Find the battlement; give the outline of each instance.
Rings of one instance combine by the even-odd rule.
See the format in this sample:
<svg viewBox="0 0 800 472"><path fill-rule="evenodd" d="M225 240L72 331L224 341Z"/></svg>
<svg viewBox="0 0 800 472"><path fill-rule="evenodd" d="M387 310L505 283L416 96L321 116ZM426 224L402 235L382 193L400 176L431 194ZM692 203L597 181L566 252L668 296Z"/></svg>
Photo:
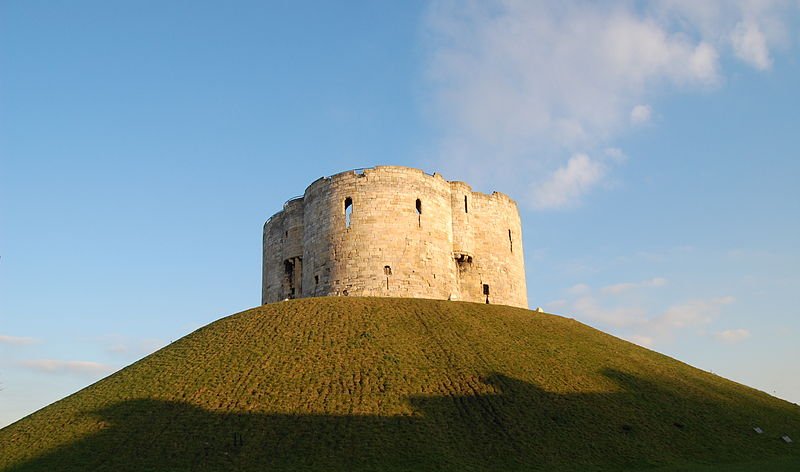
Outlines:
<svg viewBox="0 0 800 472"><path fill-rule="evenodd" d="M449 182L437 173L428 174L418 169L395 166L379 166L348 171L318 179L309 185L302 196L291 199L264 224L263 243L262 304L290 298L336 295L343 296L387 296L462 300L527 307L527 299L520 219L516 203L505 194L473 192L470 186L462 182Z"/></svg>

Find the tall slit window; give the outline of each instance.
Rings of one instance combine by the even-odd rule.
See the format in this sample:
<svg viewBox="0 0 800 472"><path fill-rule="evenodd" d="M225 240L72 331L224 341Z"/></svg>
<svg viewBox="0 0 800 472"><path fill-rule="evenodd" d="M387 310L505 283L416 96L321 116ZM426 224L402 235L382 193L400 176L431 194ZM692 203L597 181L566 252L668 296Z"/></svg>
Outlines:
<svg viewBox="0 0 800 472"><path fill-rule="evenodd" d="M353 201L351 197L347 197L344 202L345 224L346 228L350 228L351 224L351 220L353 209Z"/></svg>
<svg viewBox="0 0 800 472"><path fill-rule="evenodd" d="M465 194L464 199L464 207L465 213L468 213L468 198Z"/></svg>
<svg viewBox="0 0 800 472"><path fill-rule="evenodd" d="M513 253L513 247L512 232L510 228L508 231L508 235L510 251L511 252Z"/></svg>
<svg viewBox="0 0 800 472"><path fill-rule="evenodd" d="M422 207L422 203L420 199L416 199L416 211L418 218L418 226L421 227L421 221Z"/></svg>
<svg viewBox="0 0 800 472"><path fill-rule="evenodd" d="M392 270L390 266L386 265L385 267L384 265L384 273L386 277L386 289L388 290L390 289L389 284L389 278L392 274Z"/></svg>

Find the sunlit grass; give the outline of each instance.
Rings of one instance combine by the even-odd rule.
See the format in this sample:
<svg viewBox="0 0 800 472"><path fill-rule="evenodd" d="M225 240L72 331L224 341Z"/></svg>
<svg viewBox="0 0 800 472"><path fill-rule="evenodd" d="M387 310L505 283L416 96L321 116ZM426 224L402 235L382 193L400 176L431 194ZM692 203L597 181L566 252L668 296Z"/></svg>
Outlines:
<svg viewBox="0 0 800 472"><path fill-rule="evenodd" d="M639 470L657 467L691 467L752 461L800 461L797 444L785 444L777 438L784 433L800 440L800 408L603 333L566 318L509 307L415 299L319 298L277 303L239 313L206 326L113 375L0 431L0 470L532 470ZM766 431L761 436L752 431L756 424Z"/></svg>

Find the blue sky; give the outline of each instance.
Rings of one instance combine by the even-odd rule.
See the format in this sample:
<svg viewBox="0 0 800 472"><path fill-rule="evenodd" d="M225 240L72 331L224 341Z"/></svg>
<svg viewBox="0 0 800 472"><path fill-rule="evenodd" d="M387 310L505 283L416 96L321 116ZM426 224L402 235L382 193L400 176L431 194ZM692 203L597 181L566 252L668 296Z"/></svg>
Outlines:
<svg viewBox="0 0 800 472"><path fill-rule="evenodd" d="M416 166L485 191L501 190L520 202L530 303L581 321L689 363L800 403L798 294L800 290L800 164L797 140L800 103L800 5L795 1L658 2L424 2L91 2L6 1L0 5L0 426L6 425L120 368L215 319L259 304L261 227L266 219L316 178L352 168L384 164Z"/></svg>

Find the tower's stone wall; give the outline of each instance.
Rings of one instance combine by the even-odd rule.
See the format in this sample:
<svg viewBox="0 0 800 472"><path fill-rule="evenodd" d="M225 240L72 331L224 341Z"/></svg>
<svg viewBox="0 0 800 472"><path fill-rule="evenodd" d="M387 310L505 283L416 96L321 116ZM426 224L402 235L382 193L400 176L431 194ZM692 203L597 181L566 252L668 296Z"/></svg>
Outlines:
<svg viewBox="0 0 800 472"><path fill-rule="evenodd" d="M317 180L306 189L304 196L290 201L264 225L262 303L268 303L289 298L332 295L351 296L388 296L464 300L527 307L527 302L520 220L515 202L505 195L497 192L490 195L474 192L463 182L448 182L437 174L429 175L417 169L391 166L381 166L370 169L345 172Z"/></svg>

